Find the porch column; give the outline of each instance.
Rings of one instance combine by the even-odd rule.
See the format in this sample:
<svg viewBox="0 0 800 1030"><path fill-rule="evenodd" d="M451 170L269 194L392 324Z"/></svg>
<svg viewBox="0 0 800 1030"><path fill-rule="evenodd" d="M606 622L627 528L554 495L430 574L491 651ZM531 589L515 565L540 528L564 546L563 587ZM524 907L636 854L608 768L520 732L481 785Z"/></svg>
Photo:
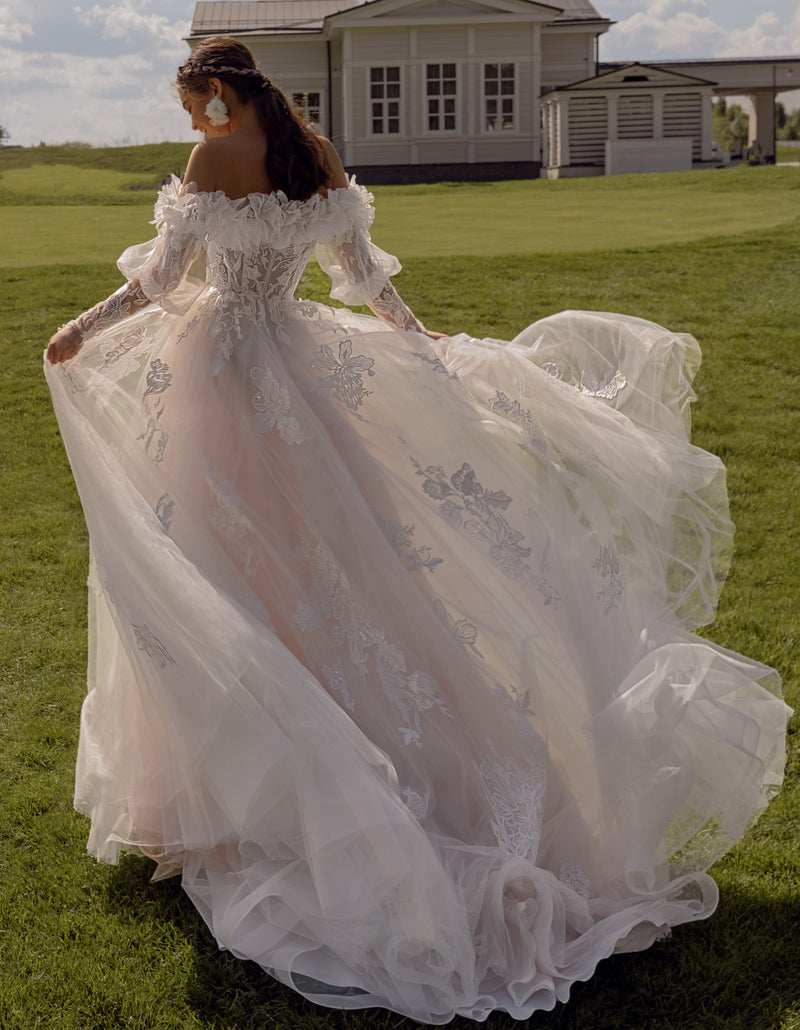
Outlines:
<svg viewBox="0 0 800 1030"><path fill-rule="evenodd" d="M748 98L751 105L751 115L749 123L749 145L757 143L764 157L774 159L775 155L774 140L775 125L774 106L774 92L765 90L749 94Z"/></svg>

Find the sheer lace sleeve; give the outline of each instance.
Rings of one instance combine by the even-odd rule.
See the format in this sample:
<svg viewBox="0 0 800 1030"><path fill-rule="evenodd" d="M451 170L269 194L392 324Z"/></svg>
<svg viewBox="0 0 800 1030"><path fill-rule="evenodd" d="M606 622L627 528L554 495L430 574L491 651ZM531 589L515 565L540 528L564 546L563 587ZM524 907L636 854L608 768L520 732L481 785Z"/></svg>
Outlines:
<svg viewBox="0 0 800 1030"><path fill-rule="evenodd" d="M400 329L424 332L424 327L398 295L388 278L402 269L398 259L382 250L371 242L368 230L374 216L371 194L353 184L346 193L357 198L348 213L351 217L350 224L331 239L317 244L316 256L320 265L332 280L331 296L348 304L366 304L379 317Z"/></svg>
<svg viewBox="0 0 800 1030"><path fill-rule="evenodd" d="M148 242L128 248L119 259L118 266L129 281L112 295L63 327L81 335L78 345L105 328L153 303L172 313L185 313L204 285L204 281L189 274L204 241L204 233L200 230L196 209L196 194L181 194L179 181L173 178L172 182L161 190L156 204L154 223L158 228L158 235Z"/></svg>
<svg viewBox="0 0 800 1030"><path fill-rule="evenodd" d="M172 313L182 314L187 310L205 285L202 270L192 267L198 257L205 241L205 225L199 217L196 193L191 185L185 193L179 192L180 184L174 177L172 182L161 190L156 204L154 222L158 228L158 235L148 242L128 248L117 262L119 268L129 281L137 280L143 293L149 301Z"/></svg>

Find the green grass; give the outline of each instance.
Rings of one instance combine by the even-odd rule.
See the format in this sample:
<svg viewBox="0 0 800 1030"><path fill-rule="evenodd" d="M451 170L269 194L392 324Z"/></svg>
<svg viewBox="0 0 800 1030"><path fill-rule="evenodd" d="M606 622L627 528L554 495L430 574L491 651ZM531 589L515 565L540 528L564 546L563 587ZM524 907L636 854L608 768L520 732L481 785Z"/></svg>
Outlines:
<svg viewBox="0 0 800 1030"><path fill-rule="evenodd" d="M728 170L554 181L460 184L412 187L375 187L378 209L373 235L376 242L405 261L416 258L468 255L481 256L570 254L641 247L728 236L790 224L800 217L800 169L737 168ZM126 245L150 237L152 191L130 189L147 183L140 173L35 165L0 173L0 233L5 242L0 255L0 267L106 262L113 262Z"/></svg>
<svg viewBox="0 0 800 1030"><path fill-rule="evenodd" d="M86 533L41 372L41 351L53 327L117 287L119 276L107 263L81 262L83 246L55 221L48 236L52 258L32 268L0 268L0 519L0 917L0 1026L5 1030L195 1030L312 1030L412 1030L416 1024L384 1012L347 1015L315 1008L272 982L254 966L220 952L175 881L150 885L148 861L128 857L117 867L101 866L85 856L86 821L71 810L71 796L80 703L84 694ZM583 253L503 254L500 230L486 228L486 256L412 257L398 280L402 293L430 327L507 337L540 316L566 307L628 311L695 334L704 348L694 415L694 439L727 462L737 549L717 621L707 634L719 643L779 667L790 703L800 704L800 345L800 301L796 281L800 258L800 225L786 214L786 225L697 240ZM713 871L722 891L720 911L643 954L608 959L589 983L575 986L570 1004L529 1020L535 1030L800 1030L800 747L794 718L786 787L754 829ZM656 209L670 177L642 176L635 182L607 181L602 188L566 182L548 194L576 202L590 195L621 217L632 193L649 194ZM407 195L419 209L427 233L452 186L382 190L381 221ZM780 169L743 169L731 176L743 210L751 198L785 200ZM489 207L516 187L462 187ZM324 299L325 278L312 266L302 284L303 295ZM707 181L685 180L679 190L713 195L719 173L709 172ZM488 1030L509 1030L517 1024L498 1014L487 1021ZM462 216L436 225L463 240ZM128 209L83 207L82 214L113 215ZM475 1026L456 1019L454 1030ZM75 263L54 263L69 253Z"/></svg>

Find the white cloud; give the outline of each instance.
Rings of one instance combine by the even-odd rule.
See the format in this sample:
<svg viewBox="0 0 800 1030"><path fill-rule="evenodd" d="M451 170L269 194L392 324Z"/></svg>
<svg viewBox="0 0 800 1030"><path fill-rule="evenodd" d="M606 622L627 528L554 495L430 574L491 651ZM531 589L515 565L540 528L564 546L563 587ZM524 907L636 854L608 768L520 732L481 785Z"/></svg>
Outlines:
<svg viewBox="0 0 800 1030"><path fill-rule="evenodd" d="M602 59L639 59L711 57L738 57L789 54L800 50L800 12L796 0L772 0L768 9L757 13L747 0L652 0L609 0L601 9L618 22L601 41Z"/></svg>
<svg viewBox="0 0 800 1030"><path fill-rule="evenodd" d="M172 53L179 49L184 53L186 48L181 39L189 33L190 24L188 20L172 21L162 13L144 11L141 2L135 6L131 0L123 0L123 2L110 5L96 4L87 10L76 6L74 10L81 23L89 28L100 26L102 30L102 38L110 40L124 40L130 45L139 46L146 45L156 46L160 52Z"/></svg>
<svg viewBox="0 0 800 1030"><path fill-rule="evenodd" d="M23 20L20 16L22 4L16 3L0 4L0 42L21 44L24 36L33 34L33 27L31 23Z"/></svg>

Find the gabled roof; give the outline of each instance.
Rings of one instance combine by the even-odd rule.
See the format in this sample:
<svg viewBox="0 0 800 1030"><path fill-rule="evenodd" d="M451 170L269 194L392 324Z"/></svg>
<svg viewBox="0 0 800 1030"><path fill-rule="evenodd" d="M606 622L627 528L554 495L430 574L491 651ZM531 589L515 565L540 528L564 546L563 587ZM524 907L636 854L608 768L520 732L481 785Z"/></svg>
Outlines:
<svg viewBox="0 0 800 1030"><path fill-rule="evenodd" d="M616 66L596 76L552 89L548 93L596 89L605 89L616 86L633 88L665 86L711 86L715 84L709 80L688 75L654 65L647 65L635 62Z"/></svg>
<svg viewBox="0 0 800 1030"><path fill-rule="evenodd" d="M335 15L382 3L382 0L367 0L363 4L353 0L220 0L197 2L191 28L191 38L222 33L245 34L271 34L289 32L321 32L326 19ZM552 10L553 23L558 24L588 21L608 23L607 19L602 18L588 0L521 0L533 7Z"/></svg>
<svg viewBox="0 0 800 1030"><path fill-rule="evenodd" d="M224 0L224 2L197 2L191 28L191 36L225 33L237 34L259 32L302 31L321 31L325 17L354 6L352 0L246 0L242 2Z"/></svg>

